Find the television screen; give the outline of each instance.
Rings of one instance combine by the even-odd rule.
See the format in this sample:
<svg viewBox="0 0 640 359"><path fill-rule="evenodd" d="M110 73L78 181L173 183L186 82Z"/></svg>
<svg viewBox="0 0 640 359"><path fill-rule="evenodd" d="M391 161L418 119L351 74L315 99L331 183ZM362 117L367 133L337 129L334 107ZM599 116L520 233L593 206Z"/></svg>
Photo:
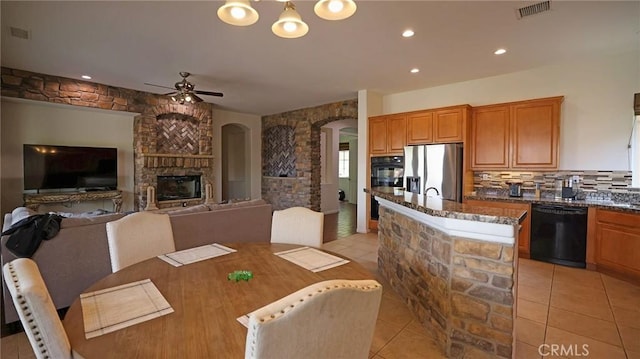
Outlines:
<svg viewBox="0 0 640 359"><path fill-rule="evenodd" d="M117 148L109 148L63 146L23 144L24 175L24 190L54 189L87 189L104 190L117 189Z"/></svg>

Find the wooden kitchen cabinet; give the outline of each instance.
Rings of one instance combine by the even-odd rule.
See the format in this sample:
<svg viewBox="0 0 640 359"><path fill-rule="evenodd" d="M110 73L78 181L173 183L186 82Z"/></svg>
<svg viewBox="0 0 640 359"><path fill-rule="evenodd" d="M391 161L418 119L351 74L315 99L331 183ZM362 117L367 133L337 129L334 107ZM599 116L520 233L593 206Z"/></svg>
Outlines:
<svg viewBox="0 0 640 359"><path fill-rule="evenodd" d="M531 218L531 207L530 203L521 203L497 201L473 200L466 200L465 204L476 206L485 207L497 208L514 209L527 211L527 214L525 218L521 223L520 231L519 231L517 243L518 249L518 254L520 258L530 258L530 240Z"/></svg>
<svg viewBox="0 0 640 359"><path fill-rule="evenodd" d="M403 153L406 142L406 117L403 113L399 115L390 115L378 116L369 118L369 153L372 155L381 155L390 154L397 155Z"/></svg>
<svg viewBox="0 0 640 359"><path fill-rule="evenodd" d="M464 129L465 117L464 111L466 110L466 107L457 107L455 108L443 109L435 111L433 122L434 143L448 143L463 142L465 133Z"/></svg>
<svg viewBox="0 0 640 359"><path fill-rule="evenodd" d="M474 107L471 124L471 167L474 169L504 169L509 167L509 138L510 110L508 105L496 105L492 106Z"/></svg>
<svg viewBox="0 0 640 359"><path fill-rule="evenodd" d="M640 214L608 210L597 208L588 225L593 226L589 231L590 237L587 244L587 262L590 258L595 262L596 270L606 273L615 274L632 280L640 284ZM594 248L589 248L590 244Z"/></svg>
<svg viewBox="0 0 640 359"><path fill-rule="evenodd" d="M474 107L471 125L471 167L478 170L491 169L557 169L558 163L559 130L560 124L560 107L564 97L555 97L478 107Z"/></svg>
<svg viewBox="0 0 640 359"><path fill-rule="evenodd" d="M406 116L403 114L399 114L397 115L392 115L388 116L387 123L387 127L388 135L387 152L390 154L398 154L403 155L406 142Z"/></svg>
<svg viewBox="0 0 640 359"><path fill-rule="evenodd" d="M369 118L369 150L370 154L385 154L387 151L387 120L386 116L378 116Z"/></svg>
<svg viewBox="0 0 640 359"><path fill-rule="evenodd" d="M420 112L411 113L407 115L407 145L418 145L428 143L432 143L434 139L433 134L433 123L434 111L422 111Z"/></svg>
<svg viewBox="0 0 640 359"><path fill-rule="evenodd" d="M407 145L418 145L438 143L453 143L464 142L466 134L465 127L467 123L467 118L470 111L470 106L466 105L459 106L407 113Z"/></svg>
<svg viewBox="0 0 640 359"><path fill-rule="evenodd" d="M525 169L536 168L555 169L558 165L558 153L560 118L560 108L562 97L543 100L533 100L511 105L511 169Z"/></svg>

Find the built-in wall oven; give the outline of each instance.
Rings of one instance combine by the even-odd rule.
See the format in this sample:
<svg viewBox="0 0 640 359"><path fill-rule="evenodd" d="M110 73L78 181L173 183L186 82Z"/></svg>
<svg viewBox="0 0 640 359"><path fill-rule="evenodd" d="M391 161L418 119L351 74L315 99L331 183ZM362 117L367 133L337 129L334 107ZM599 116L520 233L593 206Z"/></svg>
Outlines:
<svg viewBox="0 0 640 359"><path fill-rule="evenodd" d="M371 157L371 188L382 187L403 187L404 163L404 156L383 156L381 157ZM371 218L378 220L378 203L372 195L371 200Z"/></svg>

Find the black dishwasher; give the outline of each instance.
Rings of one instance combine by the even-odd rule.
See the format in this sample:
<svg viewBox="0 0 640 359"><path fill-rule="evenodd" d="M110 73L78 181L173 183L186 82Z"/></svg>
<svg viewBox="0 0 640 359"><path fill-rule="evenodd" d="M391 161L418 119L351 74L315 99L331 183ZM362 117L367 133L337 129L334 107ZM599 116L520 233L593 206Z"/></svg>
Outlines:
<svg viewBox="0 0 640 359"><path fill-rule="evenodd" d="M531 260L532 259L568 266L586 268L585 259L586 255L587 207L576 207L553 205L532 204L530 247Z"/></svg>

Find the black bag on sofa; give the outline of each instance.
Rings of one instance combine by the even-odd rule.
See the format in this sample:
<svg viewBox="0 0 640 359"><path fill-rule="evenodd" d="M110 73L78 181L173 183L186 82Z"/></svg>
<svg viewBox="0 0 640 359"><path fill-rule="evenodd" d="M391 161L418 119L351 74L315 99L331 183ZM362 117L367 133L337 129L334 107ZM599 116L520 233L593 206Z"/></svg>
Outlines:
<svg viewBox="0 0 640 359"><path fill-rule="evenodd" d="M6 248L17 257L31 257L37 250L42 240L48 240L56 235L60 229L60 222L63 217L55 214L40 214L27 217L15 223L8 229L1 234L4 235L11 235L5 244Z"/></svg>

